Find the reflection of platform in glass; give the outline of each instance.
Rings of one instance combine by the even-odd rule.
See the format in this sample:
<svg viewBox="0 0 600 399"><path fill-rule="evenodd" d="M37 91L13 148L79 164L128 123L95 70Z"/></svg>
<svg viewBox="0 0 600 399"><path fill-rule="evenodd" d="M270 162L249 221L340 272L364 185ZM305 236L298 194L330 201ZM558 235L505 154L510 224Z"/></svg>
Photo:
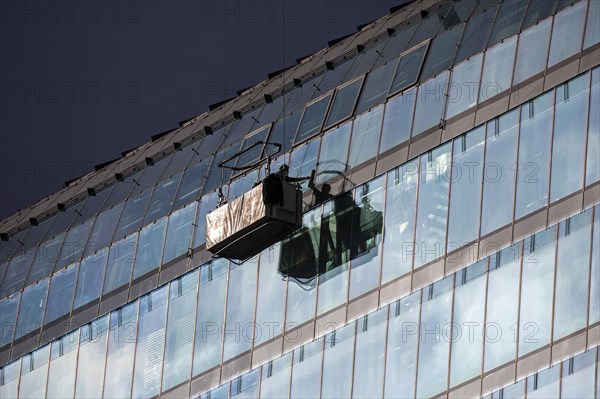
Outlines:
<svg viewBox="0 0 600 399"><path fill-rule="evenodd" d="M284 182L276 182L275 187L264 181L243 195L207 214L206 221L206 249L215 255L229 259L244 260L256 255L266 248L276 243L302 226L301 198L302 194L297 185Z"/></svg>

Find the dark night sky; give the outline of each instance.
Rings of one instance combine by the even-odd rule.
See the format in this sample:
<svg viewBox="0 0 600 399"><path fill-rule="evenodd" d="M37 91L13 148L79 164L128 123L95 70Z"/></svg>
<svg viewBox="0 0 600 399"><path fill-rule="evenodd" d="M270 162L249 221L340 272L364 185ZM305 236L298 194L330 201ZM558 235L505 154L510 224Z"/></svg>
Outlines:
<svg viewBox="0 0 600 399"><path fill-rule="evenodd" d="M296 59L326 47L327 41L356 31L356 26L383 16L404 0L326 1L301 0L239 1L10 1L0 0L0 218L4 218L63 187L63 182L90 171L94 165L120 156L120 152L144 144L152 135L176 126L176 122L206 111L208 105L232 96L237 90L263 81L268 73L294 63Z"/></svg>

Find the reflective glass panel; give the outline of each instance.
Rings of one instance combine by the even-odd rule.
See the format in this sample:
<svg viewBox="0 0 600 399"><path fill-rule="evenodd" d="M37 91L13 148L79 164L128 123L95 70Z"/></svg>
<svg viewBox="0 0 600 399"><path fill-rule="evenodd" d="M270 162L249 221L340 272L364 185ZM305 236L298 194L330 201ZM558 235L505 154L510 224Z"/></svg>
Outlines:
<svg viewBox="0 0 600 399"><path fill-rule="evenodd" d="M600 153L600 112L590 112L589 115L587 151L586 176L585 184L588 185L600 180L600 156L597 155ZM600 68L594 68L591 73L591 83L590 106L590 110L596 110L600 108Z"/></svg>
<svg viewBox="0 0 600 399"><path fill-rule="evenodd" d="M418 21L412 21L407 25L398 27L388 39L385 46L381 52L381 56L377 58L373 68L377 68L382 65L399 56L405 48L409 40L412 36L419 23Z"/></svg>
<svg viewBox="0 0 600 399"><path fill-rule="evenodd" d="M450 252L476 240L479 233L479 229L484 151L484 127L483 125L454 140L453 145L453 156L451 168L451 178L450 205L448 223L447 251Z"/></svg>
<svg viewBox="0 0 600 399"><path fill-rule="evenodd" d="M15 340L37 330L41 327L42 320L46 302L49 279L45 279L23 291L21 304L20 306L15 335Z"/></svg>
<svg viewBox="0 0 600 399"><path fill-rule="evenodd" d="M110 328L108 336L108 350L104 388L104 398L120 398L129 397L131 393L131 387L136 337L138 300L115 311L110 314Z"/></svg>
<svg viewBox="0 0 600 399"><path fill-rule="evenodd" d="M522 275L521 300L519 327L519 357L523 355L542 347L550 342L551 332L554 273L556 234L556 226L534 235L524 241L524 249Z"/></svg>
<svg viewBox="0 0 600 399"><path fill-rule="evenodd" d="M46 324L55 320L69 313L71 309L74 294L77 275L79 265L75 264L57 273L52 277L48 297L48 301L45 314L44 323Z"/></svg>
<svg viewBox="0 0 600 399"><path fill-rule="evenodd" d="M42 348L37 350L30 354L24 356L21 365L21 379L19 387L19 397L31 399L36 398L45 398L50 348L50 345L47 345Z"/></svg>
<svg viewBox="0 0 600 399"><path fill-rule="evenodd" d="M477 98L480 86L479 82L482 65L483 55L478 53L478 55L454 67L452 72L450 84L448 90L448 104L446 114L446 119L450 119L473 107L477 104Z"/></svg>
<svg viewBox="0 0 600 399"><path fill-rule="evenodd" d="M548 19L522 32L519 37L519 42L517 51L515 71L514 73L513 84L520 83L544 71L548 53L548 47L550 39L550 32L552 25L552 20Z"/></svg>
<svg viewBox="0 0 600 399"><path fill-rule="evenodd" d="M80 260L87 241L88 236L94 223L94 218L87 220L83 223L71 227L67 234L62 247L61 252L55 265L54 270L55 271L59 270L72 263Z"/></svg>
<svg viewBox="0 0 600 399"><path fill-rule="evenodd" d="M186 253L190 246L191 237L196 207L196 203L195 202L173 213L172 213L169 219L163 257L163 263L166 263L179 256Z"/></svg>
<svg viewBox="0 0 600 399"><path fill-rule="evenodd" d="M552 34L552 38L548 62L548 67L555 65L564 60L580 52L585 24L584 24L587 5L587 2L579 2L579 3L562 11L555 16Z"/></svg>
<svg viewBox="0 0 600 399"><path fill-rule="evenodd" d="M39 246L35 258L33 262L26 281L26 286L46 277L52 273L54 268L54 265L58 257L65 237L65 233L62 233L43 243Z"/></svg>
<svg viewBox="0 0 600 399"><path fill-rule="evenodd" d="M550 190L550 202L553 202L570 194L582 188L584 177L586 124L588 113L588 93L589 75L585 74L557 87L556 91L555 106L554 131L552 150L552 164Z"/></svg>
<svg viewBox="0 0 600 399"><path fill-rule="evenodd" d="M140 228L148 204L153 191L153 189L149 189L132 198L129 198L125 205L124 209L114 236L115 240L120 239ZM157 186L157 188L161 186Z"/></svg>
<svg viewBox="0 0 600 399"><path fill-rule="evenodd" d="M256 346L281 334L283 330L283 324L285 307L286 281L278 271L280 256L280 244L276 244L261 252L260 257L257 306L256 312L254 345Z"/></svg>
<svg viewBox="0 0 600 399"><path fill-rule="evenodd" d="M318 100L306 106L302 120L298 129L298 132L294 140L294 143L298 143L314 135L320 131L325 117L332 94L328 94Z"/></svg>
<svg viewBox="0 0 600 399"><path fill-rule="evenodd" d="M312 170L316 168L320 142L320 138L317 138L306 143L298 147L291 153L290 164L290 176L295 177L305 177L310 176ZM301 182L302 187L306 188L308 184L308 180Z"/></svg>
<svg viewBox="0 0 600 399"><path fill-rule="evenodd" d="M144 226L167 214L171 208L175 194L182 176L181 172L170 178L166 179L158 184L155 188L149 203L141 226Z"/></svg>
<svg viewBox="0 0 600 399"><path fill-rule="evenodd" d="M365 84L361 92L361 95L356 108L356 114L360 114L375 106L383 101L387 95L393 77L396 69L397 62L391 62L374 70L368 74Z"/></svg>
<svg viewBox="0 0 600 399"><path fill-rule="evenodd" d="M527 378L527 399L538 399L555 398L559 397L560 375L560 363L550 368L536 373Z"/></svg>
<svg viewBox="0 0 600 399"><path fill-rule="evenodd" d="M487 124L486 135L486 149L484 171L483 202L482 206L481 237L511 222L513 218L513 209L517 155L518 125L519 112L515 109L493 120Z"/></svg>
<svg viewBox="0 0 600 399"><path fill-rule="evenodd" d="M410 132L412 123L412 114L414 110L414 105L416 94L416 89L412 89L386 102L379 152L382 153L408 140L410 136Z"/></svg>
<svg viewBox="0 0 600 399"><path fill-rule="evenodd" d="M3 348L7 344L11 344L16 324L16 318L21 294L19 293L0 302L0 348Z"/></svg>
<svg viewBox="0 0 600 399"><path fill-rule="evenodd" d="M332 105L326 121L325 126L329 127L351 116L352 116L356 101L363 81L362 77L341 87L336 90Z"/></svg>
<svg viewBox="0 0 600 399"><path fill-rule="evenodd" d="M84 367L78 367L76 382L75 398L97 398L102 397L105 369L108 326L109 317L107 315L81 327L80 331L78 364Z"/></svg>
<svg viewBox="0 0 600 399"><path fill-rule="evenodd" d="M201 201L202 202L198 203L199 209L197 213L196 222L196 230L194 234L194 243L193 247L196 248L205 243L206 235L206 214L217 208L218 194L219 193L215 192L203 196Z"/></svg>
<svg viewBox="0 0 600 399"><path fill-rule="evenodd" d="M479 15L470 18L464 29L454 62L456 64L479 52L484 49L488 40L488 37L492 28L494 19L498 10L498 6L494 4L489 6Z"/></svg>
<svg viewBox="0 0 600 399"><path fill-rule="evenodd" d="M262 366L262 380L260 386L260 398L265 399L285 399L289 397L290 385L292 352L288 352L288 353Z"/></svg>
<svg viewBox="0 0 600 399"><path fill-rule="evenodd" d="M591 273L590 298L589 321L589 326L599 321L600 321L600 206L596 205L594 209L594 217L592 250Z"/></svg>
<svg viewBox="0 0 600 399"><path fill-rule="evenodd" d="M79 341L79 328L73 332L57 340L52 342L51 347L50 361L47 392L46 396L49 398L72 398L74 395L77 366L77 360Z"/></svg>
<svg viewBox="0 0 600 399"><path fill-rule="evenodd" d="M154 223L147 226L142 229L139 234L139 239L137 247L136 255L133 274L133 279L140 277L158 268L161 263L162 253L167 222L167 218L165 216Z"/></svg>
<svg viewBox="0 0 600 399"><path fill-rule="evenodd" d="M4 298L22 289L30 266L36 253L28 251L13 258L8 265L7 270L0 286L0 297Z"/></svg>
<svg viewBox="0 0 600 399"><path fill-rule="evenodd" d="M480 86L479 104L493 97L510 89L517 41L517 37L515 36L486 50L485 55L485 59L483 69L482 78Z"/></svg>
<svg viewBox="0 0 600 399"><path fill-rule="evenodd" d="M490 257L489 268L485 332L484 365L484 372L494 369L515 358L516 350L517 319L518 315L521 247L518 243L495 254Z"/></svg>
<svg viewBox="0 0 600 399"><path fill-rule="evenodd" d="M587 323L588 280L590 261L590 241L592 217L592 211L588 210L572 217L560 223L558 229L557 267L555 289L554 329L553 340L558 340L585 327Z"/></svg>
<svg viewBox="0 0 600 399"><path fill-rule="evenodd" d="M528 3L528 1L507 1L500 3L498 13L488 42L488 46L491 46L512 35L513 35L519 31L523 20Z"/></svg>
<svg viewBox="0 0 600 399"><path fill-rule="evenodd" d="M377 42L368 44L366 49L360 52L354 57L354 61L348 72L344 77L344 81L348 81L353 78L370 71L372 66L382 51L387 41L386 38L382 38Z"/></svg>
<svg viewBox="0 0 600 399"><path fill-rule="evenodd" d="M596 366L596 350L592 349L575 357L562 362L561 398L569 399L590 398L594 398L594 374Z"/></svg>
<svg viewBox="0 0 600 399"><path fill-rule="evenodd" d="M206 162L199 162L189 167L185 172L179 187L176 198L174 200L172 209L176 210L187 204L192 202L197 199L198 199L206 171Z"/></svg>
<svg viewBox="0 0 600 399"><path fill-rule="evenodd" d="M524 29L548 17L553 13L556 2L556 0L530 0L529 5L527 9L523 23L523 29Z"/></svg>
<svg viewBox="0 0 600 399"><path fill-rule="evenodd" d="M445 72L426 82L419 86L414 117L412 133L412 138L423 132L439 124L441 120L444 107L446 87L448 78L448 72Z"/></svg>
<svg viewBox="0 0 600 399"><path fill-rule="evenodd" d="M346 398L350 397L352 377L352 369L354 349L354 339L355 323L351 323L325 336L325 346L324 353L321 398L326 399L333 399Z"/></svg>
<svg viewBox="0 0 600 399"><path fill-rule="evenodd" d="M282 151L286 153L290 149L303 113L301 109L290 113L285 113L278 121L274 123L272 130L270 142L282 144Z"/></svg>
<svg viewBox="0 0 600 399"><path fill-rule="evenodd" d="M16 398L18 395L19 373L21 359L20 359L8 364L1 369L0 370L3 378L3 382L0 386L0 394L4 398Z"/></svg>
<svg viewBox="0 0 600 399"><path fill-rule="evenodd" d="M348 164L348 168L352 168L359 165L368 160L376 156L379 142L379 138L383 114L383 104L361 115L356 118L353 123L352 135L350 145Z"/></svg>
<svg viewBox="0 0 600 399"><path fill-rule="evenodd" d="M293 361L291 396L292 399L311 399L319 396L321 385L321 376L323 340L318 339L294 350Z"/></svg>
<svg viewBox="0 0 600 399"><path fill-rule="evenodd" d="M342 176L347 166L346 161L351 129L353 123L349 121L325 134L322 139L322 144L320 149L319 160L316 167L317 175L315 183L320 184L336 177Z"/></svg>
<svg viewBox="0 0 600 399"><path fill-rule="evenodd" d="M441 72L449 68L452 64L458 41L464 28L464 22L459 25L453 26L452 28L442 34L437 36L432 42L421 74L420 81L424 81Z"/></svg>
<svg viewBox="0 0 600 399"><path fill-rule="evenodd" d="M138 325L136 344L135 361L132 396L134 398L145 398L152 397L160 393L160 388L162 372L162 364L164 352L164 344L166 320L168 284L140 298Z"/></svg>
<svg viewBox="0 0 600 399"><path fill-rule="evenodd" d="M596 1L590 1L589 6L586 26L584 39L583 48L586 49L600 42L600 2Z"/></svg>
<svg viewBox="0 0 600 399"><path fill-rule="evenodd" d="M550 161L550 152L552 128L553 98L553 93L549 92L525 104L521 107L520 137L519 146L517 182L516 213L515 219L518 219L546 205L548 201L548 192Z"/></svg>
<svg viewBox="0 0 600 399"><path fill-rule="evenodd" d="M119 217L123 208L123 204L122 203L112 208L105 211L96 217L94 225L92 229L85 247L84 256L87 256L107 246L112 241L113 233Z"/></svg>
<svg viewBox="0 0 600 399"><path fill-rule="evenodd" d="M109 250L108 264L103 287L103 294L106 294L123 286L129 283L134 262L135 256L135 250L138 236L137 232L124 239L113 244Z"/></svg>
<svg viewBox="0 0 600 399"><path fill-rule="evenodd" d="M417 81L418 76L427 48L427 44L423 44L423 45L402 56L398 64L390 90L390 93L395 93L405 89Z"/></svg>
<svg viewBox="0 0 600 399"><path fill-rule="evenodd" d="M384 370L385 345L387 322L387 317L388 307L384 308L372 313L357 320L356 348L355 353L353 377L352 394L352 398L370 398L381 395L383 383Z"/></svg>
<svg viewBox="0 0 600 399"><path fill-rule="evenodd" d="M451 150L449 142L425 154L420 157L420 164L419 197L428 200L420 202L417 211L417 217L414 265L415 269L442 256L444 252L446 233L448 203L449 179L448 169L449 169Z"/></svg>
<svg viewBox="0 0 600 399"><path fill-rule="evenodd" d="M382 257L382 284L402 275L410 271L412 267L412 261L414 250L414 230L418 177L418 162L412 160L388 173L387 178L387 184L384 238L384 249Z"/></svg>
<svg viewBox="0 0 600 399"><path fill-rule="evenodd" d="M165 391L189 379L191 370L194 341L194 335L198 280L198 269L170 283L168 317L167 324L163 374L162 391Z"/></svg>
<svg viewBox="0 0 600 399"><path fill-rule="evenodd" d="M79 273L73 308L76 309L100 297L102 286L100 282L104 280L105 269L108 257L108 248L105 248L97 253L88 257L81 261L79 269Z"/></svg>

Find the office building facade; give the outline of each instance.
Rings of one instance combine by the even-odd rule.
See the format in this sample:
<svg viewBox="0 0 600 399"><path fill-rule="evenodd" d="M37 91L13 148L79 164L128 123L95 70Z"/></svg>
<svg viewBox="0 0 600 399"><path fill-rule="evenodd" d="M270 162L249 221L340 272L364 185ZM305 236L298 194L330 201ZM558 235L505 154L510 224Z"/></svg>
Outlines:
<svg viewBox="0 0 600 399"><path fill-rule="evenodd" d="M600 155L600 2L596 0L460 1L415 1L402 6L286 69L269 74L267 80L170 131L152 137L152 141L70 183L62 190L0 223L0 398L112 398L189 397L202 398L466 398L600 398ZM216 166L229 158L235 166L265 163L266 154L273 154L272 170L285 163L296 177L316 172L313 186L303 182L303 228L244 262L213 257L205 250L206 215L216 208L220 196L233 200L248 191L267 173L263 167L239 172ZM314 274L295 278L289 271L308 265ZM265 141L283 146L278 155L267 145Z"/></svg>

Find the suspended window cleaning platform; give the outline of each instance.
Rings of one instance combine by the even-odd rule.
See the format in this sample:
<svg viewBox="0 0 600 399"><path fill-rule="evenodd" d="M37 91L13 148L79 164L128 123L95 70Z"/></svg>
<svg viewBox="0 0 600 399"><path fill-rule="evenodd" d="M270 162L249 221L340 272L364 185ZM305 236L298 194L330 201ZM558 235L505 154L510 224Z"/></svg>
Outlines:
<svg viewBox="0 0 600 399"><path fill-rule="evenodd" d="M302 193L297 185L279 180L275 177L265 179L250 191L207 214L206 221L206 249L215 255L229 259L244 260L256 255L266 248L274 244L289 235L302 226Z"/></svg>
<svg viewBox="0 0 600 399"><path fill-rule="evenodd" d="M243 195L228 202L220 195L219 207L206 215L206 249L217 257L243 261L252 257L291 234L302 226L302 192L299 185L294 183L304 178L291 178L280 173L270 173L271 157L281 150L281 144L258 141L229 158L221 162L218 167L238 171L256 168L265 160L260 155L267 152L267 146L273 146L277 151L266 155L267 177ZM238 165L245 160L253 163L249 165Z"/></svg>

